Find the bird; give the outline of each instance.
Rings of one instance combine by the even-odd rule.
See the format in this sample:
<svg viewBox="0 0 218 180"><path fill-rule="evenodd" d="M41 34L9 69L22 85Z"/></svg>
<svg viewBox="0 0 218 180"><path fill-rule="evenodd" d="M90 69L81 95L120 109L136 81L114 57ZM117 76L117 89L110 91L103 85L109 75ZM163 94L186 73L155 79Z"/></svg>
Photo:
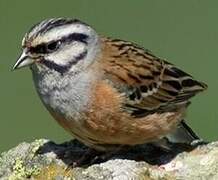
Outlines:
<svg viewBox="0 0 218 180"><path fill-rule="evenodd" d="M190 144L196 140L201 140L187 124L185 120L186 111L190 103L190 99L200 92L204 91L208 87L205 83L195 80L192 76L166 60L155 55L150 51L135 43L121 39L113 38L98 34L96 30L89 25L77 19L60 17L48 19L42 21L33 26L25 35L22 41L22 53L14 65L13 70L25 67L30 67L32 74L34 84L37 92L42 102L48 111L57 122L75 138L87 146L99 151L109 151L123 145L132 146L148 143L158 143L165 139L172 142Z"/></svg>

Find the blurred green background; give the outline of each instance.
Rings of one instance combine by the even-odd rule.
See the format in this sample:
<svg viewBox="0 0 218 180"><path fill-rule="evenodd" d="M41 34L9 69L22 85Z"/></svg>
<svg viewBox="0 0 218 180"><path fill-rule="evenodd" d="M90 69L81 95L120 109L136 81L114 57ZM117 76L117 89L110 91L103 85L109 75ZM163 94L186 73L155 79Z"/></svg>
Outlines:
<svg viewBox="0 0 218 180"><path fill-rule="evenodd" d="M18 1L0 0L0 98L0 152L8 149L23 141L31 141L37 138L48 138L58 143L72 138L60 127L56 123L44 108L36 94L32 81L31 74L28 68L13 72L9 71L19 55L21 47L21 41L24 34L33 24L46 18L63 16L78 18L93 26L99 33L110 36L133 41L151 50L159 56L167 59L181 68L190 73L197 79L204 81L209 85L209 89L205 92L194 98L187 114L189 123L200 136L208 140L214 140L218 139L217 131L218 127L217 93L218 89L217 71L218 61L218 1L188 0L179 1L171 0L146 0L142 1L124 0L112 0L108 1L98 0L64 0L60 1L52 0L40 0L34 1L26 0Z"/></svg>

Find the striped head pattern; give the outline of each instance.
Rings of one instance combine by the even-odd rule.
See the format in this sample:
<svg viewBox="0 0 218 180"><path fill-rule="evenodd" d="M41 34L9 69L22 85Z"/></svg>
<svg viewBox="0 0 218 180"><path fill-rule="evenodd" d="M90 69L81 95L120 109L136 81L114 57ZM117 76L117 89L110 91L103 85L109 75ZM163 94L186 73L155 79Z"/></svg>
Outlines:
<svg viewBox="0 0 218 180"><path fill-rule="evenodd" d="M34 64L42 69L49 69L53 71L56 71L61 74L67 73L69 71L79 71L85 68L90 64L91 64L98 52L99 47L99 39L97 33L88 25L78 20L66 18L56 18L52 19L45 20L33 26L30 30L25 36L22 42L23 52L17 62L12 69L15 69L29 65Z"/></svg>

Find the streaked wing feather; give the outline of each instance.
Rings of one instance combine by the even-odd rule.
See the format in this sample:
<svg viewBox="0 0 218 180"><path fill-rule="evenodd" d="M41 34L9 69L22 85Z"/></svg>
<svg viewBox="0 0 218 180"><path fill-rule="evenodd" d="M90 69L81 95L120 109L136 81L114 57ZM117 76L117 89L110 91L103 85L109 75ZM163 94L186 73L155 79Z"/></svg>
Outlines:
<svg viewBox="0 0 218 180"><path fill-rule="evenodd" d="M127 97L126 106L127 110L132 110L136 114L140 112L144 112L149 113L158 109L163 111L177 105L184 104L188 103L189 99L199 92L205 89L207 86L203 83L194 80L192 76L179 69L172 64L155 56L149 52L138 46L132 43L119 40L104 39L108 46L104 48L109 58L103 61L108 64L105 69L106 78L110 80L117 89Z"/></svg>

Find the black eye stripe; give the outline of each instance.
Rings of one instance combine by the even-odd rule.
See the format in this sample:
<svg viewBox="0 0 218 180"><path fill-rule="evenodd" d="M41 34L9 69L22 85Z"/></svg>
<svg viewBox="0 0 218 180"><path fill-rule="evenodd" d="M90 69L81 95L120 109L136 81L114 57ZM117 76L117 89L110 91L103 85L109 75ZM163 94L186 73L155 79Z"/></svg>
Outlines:
<svg viewBox="0 0 218 180"><path fill-rule="evenodd" d="M71 41L76 41L81 42L87 44L87 41L89 36L85 34L79 33L73 33L71 34L65 38L68 39Z"/></svg>
<svg viewBox="0 0 218 180"><path fill-rule="evenodd" d="M30 47L29 50L31 53L35 53L44 54L46 53L46 44L42 44L38 45L34 47Z"/></svg>
<svg viewBox="0 0 218 180"><path fill-rule="evenodd" d="M63 43L69 43L73 41L74 41L80 42L85 44L89 43L87 42L89 37L88 35L81 33L73 33L71 34L67 35L69 36L65 36L58 40L61 41Z"/></svg>
<svg viewBox="0 0 218 180"><path fill-rule="evenodd" d="M29 50L32 53L37 53L42 54L51 53L51 51L49 51L48 46L52 44L52 43L59 42L60 42L59 46L60 45L63 43L69 43L73 41L81 42L82 43L87 44L88 38L89 36L85 34L79 33L73 33L67 36L65 36L58 40L40 44L34 47L30 47ZM58 49L57 47L55 50Z"/></svg>

